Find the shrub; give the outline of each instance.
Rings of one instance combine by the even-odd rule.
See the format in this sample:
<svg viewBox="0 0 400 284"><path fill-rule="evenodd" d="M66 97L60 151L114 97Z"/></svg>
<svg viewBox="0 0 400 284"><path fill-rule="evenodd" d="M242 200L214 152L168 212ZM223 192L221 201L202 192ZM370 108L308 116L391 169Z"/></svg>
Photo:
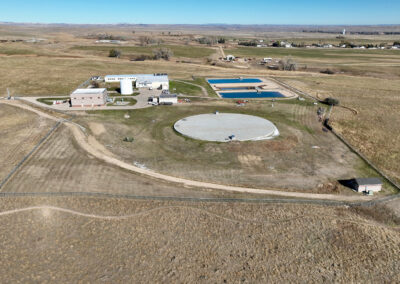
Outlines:
<svg viewBox="0 0 400 284"><path fill-rule="evenodd" d="M109 57L113 57L118 58L121 56L121 52L115 49L111 49L109 53Z"/></svg>
<svg viewBox="0 0 400 284"><path fill-rule="evenodd" d="M333 74L335 74L335 71L332 70L328 68L328 69L320 71L320 73L332 75Z"/></svg>

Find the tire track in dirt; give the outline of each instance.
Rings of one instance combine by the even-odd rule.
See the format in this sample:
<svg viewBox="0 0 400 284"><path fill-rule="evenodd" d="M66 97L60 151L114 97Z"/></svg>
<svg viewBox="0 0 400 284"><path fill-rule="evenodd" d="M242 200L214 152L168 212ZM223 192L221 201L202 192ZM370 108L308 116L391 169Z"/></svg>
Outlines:
<svg viewBox="0 0 400 284"><path fill-rule="evenodd" d="M383 232L387 230L388 228L393 229L399 228L400 226L389 226L371 221L364 221L359 218L354 219L352 218L341 218L338 216L334 216L323 214L309 214L280 219L275 219L267 221L265 220L251 220L244 218L234 218L215 213L208 210L191 206L161 206L131 214L123 215L102 215L91 213L86 213L71 209L48 205L40 205L8 210L0 212L0 217L32 211L42 211L43 217L46 218L50 214L49 210L69 214L87 218L98 219L110 221L119 221L152 214L158 211L175 210L187 210L191 213L202 214L206 214L212 217L235 223L268 225L280 225L283 223L291 222L295 221L296 222L301 219L312 218L326 218L339 221L364 226L376 228Z"/></svg>

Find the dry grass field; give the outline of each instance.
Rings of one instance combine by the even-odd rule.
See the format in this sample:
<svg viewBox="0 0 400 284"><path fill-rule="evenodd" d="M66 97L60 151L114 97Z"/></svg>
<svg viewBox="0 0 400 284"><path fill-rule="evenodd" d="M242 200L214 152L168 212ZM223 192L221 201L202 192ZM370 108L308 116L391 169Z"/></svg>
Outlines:
<svg viewBox="0 0 400 284"><path fill-rule="evenodd" d="M13 283L17 279L22 282L73 282L77 281L122 283L131 282L181 282L216 283L302 282L399 282L400 256L400 233L394 224L381 223L366 215L359 215L355 210L343 207L329 207L312 205L180 202L65 197L61 198L1 198L0 203L1 211L20 209L35 205L39 208L0 216L1 274L4 281Z"/></svg>
<svg viewBox="0 0 400 284"><path fill-rule="evenodd" d="M224 193L215 193L208 191L203 191L196 189L188 189L179 187L175 184L171 184L154 180L111 166L100 161L89 155L77 145L69 130L64 127L60 127L45 143L5 186L1 191L6 192L91 192L115 194L124 194L141 196L144 195L148 196L152 195L159 196L188 196L190 197L213 196L217 197L227 195Z"/></svg>
<svg viewBox="0 0 400 284"><path fill-rule="evenodd" d="M0 180L3 180L9 173L20 161L23 157L29 153L32 149L50 129L55 124L53 122L30 112L25 111L8 105L0 104L0 158Z"/></svg>
<svg viewBox="0 0 400 284"><path fill-rule="evenodd" d="M354 108L358 111L357 116L347 110L340 108L335 108L332 118L333 126L347 139L363 153L390 176L400 182L400 120L398 114L400 110L400 81L375 78L351 77L334 75L334 76L299 76L288 78L282 78L282 80L298 88L311 94L322 98L331 96L339 99L342 105Z"/></svg>

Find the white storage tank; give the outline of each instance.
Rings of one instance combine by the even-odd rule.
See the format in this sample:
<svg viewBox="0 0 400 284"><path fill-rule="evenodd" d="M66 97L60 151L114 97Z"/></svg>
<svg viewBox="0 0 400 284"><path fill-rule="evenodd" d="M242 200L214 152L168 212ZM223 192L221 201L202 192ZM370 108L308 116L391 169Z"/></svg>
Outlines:
<svg viewBox="0 0 400 284"><path fill-rule="evenodd" d="M128 79L124 79L120 81L120 86L121 94L124 95L132 95L133 93L133 87L132 80Z"/></svg>

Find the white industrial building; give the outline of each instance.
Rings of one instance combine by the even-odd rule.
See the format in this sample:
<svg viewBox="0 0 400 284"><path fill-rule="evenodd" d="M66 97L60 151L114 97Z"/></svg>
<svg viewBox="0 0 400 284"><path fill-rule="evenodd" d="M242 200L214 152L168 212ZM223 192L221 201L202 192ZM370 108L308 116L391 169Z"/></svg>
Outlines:
<svg viewBox="0 0 400 284"><path fill-rule="evenodd" d="M163 104L176 104L178 103L178 99L176 94L175 94L164 93L160 95L158 101L159 101L158 103L162 105Z"/></svg>
<svg viewBox="0 0 400 284"><path fill-rule="evenodd" d="M77 89L70 95L71 101L71 106L74 107L86 107L103 106L106 104L108 96L107 91L107 89L103 88L90 88L88 89Z"/></svg>
<svg viewBox="0 0 400 284"><path fill-rule="evenodd" d="M137 88L146 88L157 89L168 90L169 88L169 82L168 75L166 74L128 74L124 75L109 75L105 76L105 82L109 83L113 83L120 82L123 80L130 80L135 83Z"/></svg>

